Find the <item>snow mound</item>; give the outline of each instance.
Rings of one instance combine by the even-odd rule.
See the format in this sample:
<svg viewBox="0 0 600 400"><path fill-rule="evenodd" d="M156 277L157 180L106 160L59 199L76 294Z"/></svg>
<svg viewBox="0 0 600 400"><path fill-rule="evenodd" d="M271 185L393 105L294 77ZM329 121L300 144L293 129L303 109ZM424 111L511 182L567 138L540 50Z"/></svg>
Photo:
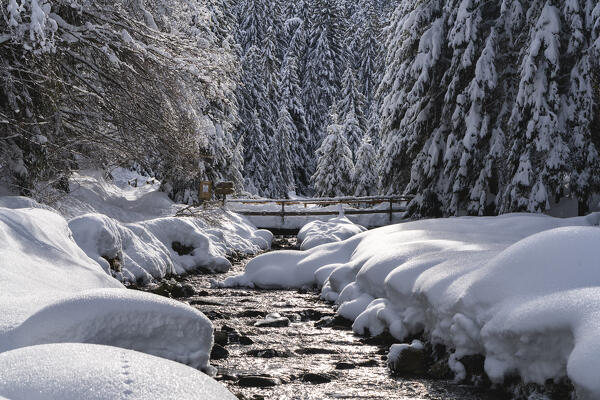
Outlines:
<svg viewBox="0 0 600 400"><path fill-rule="evenodd" d="M112 181L106 178L106 171L90 170L74 172L69 181L69 194L63 197L56 205L61 214L69 218L93 213L103 214L122 222L136 222L154 218L173 216L180 207L173 203L164 192L159 191L160 182L125 169L119 168L112 170Z"/></svg>
<svg viewBox="0 0 600 400"><path fill-rule="evenodd" d="M465 368L459 361L464 355L484 354L486 372L494 382L501 382L506 376L517 373L527 382L543 383L548 379L571 378L581 398L599 398L600 386L596 373L600 368L600 275L598 269L600 234L598 214L578 218L560 219L541 215L511 214L498 217L478 218L467 217L420 221L381 228L355 236L343 242L327 244L304 252L274 252L256 258L249 263L244 274L226 279L224 286L298 287L320 284L323 298L337 301L339 314L354 320L353 328L356 333L377 335L387 330L400 341L423 330L433 343L441 343L454 350L450 364L460 378Z"/></svg>
<svg viewBox="0 0 600 400"><path fill-rule="evenodd" d="M9 349L49 343L65 343L69 342L102 344L142 351L146 353L180 362L196 368L208 370L209 356L212 345L213 325L201 312L179 302L147 293L120 289L96 289L62 297L36 312L11 332L7 338Z"/></svg>
<svg viewBox="0 0 600 400"><path fill-rule="evenodd" d="M106 274L98 263L88 257L75 243L65 219L53 212L37 208L9 209L0 207L0 311L0 353L22 347L45 343L68 342L81 342L111 345L134 349L185 363L201 369L210 370L208 363L212 340L213 325L202 313L179 302L140 292L126 290L120 282Z"/></svg>
<svg viewBox="0 0 600 400"><path fill-rule="evenodd" d="M0 398L7 398L11 400L108 400L124 398L131 400L175 399L232 400L236 398L217 382L200 372L184 365L134 351L99 345L65 344L51 344L24 348L0 354Z"/></svg>
<svg viewBox="0 0 600 400"><path fill-rule="evenodd" d="M153 277L159 278L172 274L181 274L201 268L214 272L226 272L231 266L230 262L222 255L224 251L214 246L210 236L202 231L190 218L162 218L130 224L122 224L115 220L101 214L90 214L73 219L68 223L77 243L89 257L98 262L108 274L112 270L120 280L129 281L141 280L147 282Z"/></svg>
<svg viewBox="0 0 600 400"><path fill-rule="evenodd" d="M367 230L365 228L352 222L344 216L338 216L325 221L316 220L309 223L302 227L297 236L301 244L301 250L306 250L323 244L342 241Z"/></svg>
<svg viewBox="0 0 600 400"><path fill-rule="evenodd" d="M146 283L153 278L162 278L171 274L181 274L201 268L214 272L225 272L232 266L225 257L236 252L251 254L270 248L273 237L269 231L259 230L243 217L219 208L199 211L195 217L173 217L186 206L174 203L160 190L160 181L118 167L111 172L112 179L108 179L105 172L89 170L75 173L70 181L70 192L54 205L60 213L70 219L69 225L77 242L90 258L102 265L103 269L123 281ZM15 203L26 205L29 199L0 197L0 202Z"/></svg>

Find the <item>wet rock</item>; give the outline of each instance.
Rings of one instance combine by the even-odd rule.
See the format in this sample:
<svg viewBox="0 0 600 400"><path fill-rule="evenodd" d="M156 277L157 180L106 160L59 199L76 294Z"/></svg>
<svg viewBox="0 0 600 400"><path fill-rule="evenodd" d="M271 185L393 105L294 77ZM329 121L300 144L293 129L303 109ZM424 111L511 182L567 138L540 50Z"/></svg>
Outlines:
<svg viewBox="0 0 600 400"><path fill-rule="evenodd" d="M287 317L283 317L277 313L273 313L267 315L265 319L258 321L253 325L256 327L286 327L290 325L290 321Z"/></svg>
<svg viewBox="0 0 600 400"><path fill-rule="evenodd" d="M222 331L230 333L237 332L236 329L227 325L223 325L221 328L221 332Z"/></svg>
<svg viewBox="0 0 600 400"><path fill-rule="evenodd" d="M267 313L263 311L255 310L246 310L236 315L238 316L236 317L243 318L262 318L266 317Z"/></svg>
<svg viewBox="0 0 600 400"><path fill-rule="evenodd" d="M322 373L304 373L306 374L302 375L302 379L304 382L308 382L314 384L322 384L331 382L333 377L330 375Z"/></svg>
<svg viewBox="0 0 600 400"><path fill-rule="evenodd" d="M198 300L194 300L190 301L190 305L195 306L195 305L214 306L223 306L223 304L215 301L206 300L200 299L196 299Z"/></svg>
<svg viewBox="0 0 600 400"><path fill-rule="evenodd" d="M212 349L211 352L211 357L209 357L213 360L218 360L225 359L229 356L229 352L222 346L218 344L214 344Z"/></svg>
<svg viewBox="0 0 600 400"><path fill-rule="evenodd" d="M333 316L324 317L319 320L315 322L315 327L321 328L324 327L330 327L334 329L344 330L348 329L352 327L353 322L342 317L337 315L332 317Z"/></svg>
<svg viewBox="0 0 600 400"><path fill-rule="evenodd" d="M436 379L451 379L455 376L453 372L449 367L447 359L442 359L432 364L427 373L431 378Z"/></svg>
<svg viewBox="0 0 600 400"><path fill-rule="evenodd" d="M193 253L194 249L194 247L185 245L177 241L173 241L175 242L172 242L172 247L174 251L178 253L179 256L189 255Z"/></svg>
<svg viewBox="0 0 600 400"><path fill-rule="evenodd" d="M460 358L459 360L464 366L468 376L481 376L485 374L484 365L485 361L485 357L481 355L470 355Z"/></svg>
<svg viewBox="0 0 600 400"><path fill-rule="evenodd" d="M227 332L221 331L216 331L214 334L214 342L219 345L224 346L226 346L229 342L229 340Z"/></svg>
<svg viewBox="0 0 600 400"><path fill-rule="evenodd" d="M226 314L212 310L210 310L204 312L205 316L211 320L228 319L229 319L229 316Z"/></svg>
<svg viewBox="0 0 600 400"><path fill-rule="evenodd" d="M254 341L247 336L243 334L241 334L236 330L232 330L227 332L228 338L230 343L234 343L242 345L250 345L254 343Z"/></svg>
<svg viewBox="0 0 600 400"><path fill-rule="evenodd" d="M254 349L247 352L246 353L246 354L254 357L263 358L288 357L292 354L288 352L279 351L274 349Z"/></svg>
<svg viewBox="0 0 600 400"><path fill-rule="evenodd" d="M347 370L354 369L357 367L353 364L348 362L339 362L335 365L335 369L340 370Z"/></svg>
<svg viewBox="0 0 600 400"><path fill-rule="evenodd" d="M302 322L311 321L318 321L325 317L326 316L333 317L334 315L330 313L325 313L321 311L312 309L305 309L307 310L303 310L298 313Z"/></svg>
<svg viewBox="0 0 600 400"><path fill-rule="evenodd" d="M390 349L388 357L388 366L393 373L400 375L422 375L427 373L429 364L429 358L422 343L416 340L411 344L399 344L393 345Z"/></svg>
<svg viewBox="0 0 600 400"><path fill-rule="evenodd" d="M251 345L255 342L252 339L247 336L239 336L238 340L238 344L246 346Z"/></svg>
<svg viewBox="0 0 600 400"><path fill-rule="evenodd" d="M302 355L306 355L325 354L336 354L339 352L338 351L330 349L320 348L301 348L294 351L297 352L295 353Z"/></svg>
<svg viewBox="0 0 600 400"><path fill-rule="evenodd" d="M152 293L165 297L181 298L186 297L190 297L195 294L195 290L193 286L186 283L182 284L172 279L160 282L160 284L149 290Z"/></svg>
<svg viewBox="0 0 600 400"><path fill-rule="evenodd" d="M389 332L385 332L382 334L377 336L371 337L361 338L361 342L365 344L380 346L384 346L388 347L397 342L397 339L392 336ZM368 329L365 329L365 335L370 336Z"/></svg>
<svg viewBox="0 0 600 400"><path fill-rule="evenodd" d="M211 294L207 291L205 290L201 290L203 291L196 292L196 296L203 297L209 296Z"/></svg>
<svg viewBox="0 0 600 400"><path fill-rule="evenodd" d="M237 381L238 379L236 376L227 374L223 374L215 377L214 379L218 381Z"/></svg>
<svg viewBox="0 0 600 400"><path fill-rule="evenodd" d="M247 387L271 387L276 386L280 383L277 379L270 377L261 376L253 375L247 375L243 376L240 376L238 380L238 386Z"/></svg>
<svg viewBox="0 0 600 400"><path fill-rule="evenodd" d="M364 361L357 364L360 367L375 367L379 366L379 364L376 360L372 359L370 360Z"/></svg>

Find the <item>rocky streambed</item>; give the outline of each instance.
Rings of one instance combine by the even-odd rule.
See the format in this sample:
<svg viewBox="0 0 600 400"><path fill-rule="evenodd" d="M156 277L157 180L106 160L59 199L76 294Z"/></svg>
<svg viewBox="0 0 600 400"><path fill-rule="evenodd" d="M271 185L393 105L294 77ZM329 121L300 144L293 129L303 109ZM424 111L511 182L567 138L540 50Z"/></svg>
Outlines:
<svg viewBox="0 0 600 400"><path fill-rule="evenodd" d="M356 336L351 329L351 323L336 316L331 304L321 301L317 291L296 291L211 288L210 280L223 280L226 276L242 273L248 259L240 258L228 274L189 275L178 279L177 288L162 291L197 308L211 319L215 327L215 343L211 363L219 370L216 377L241 399L403 399L492 400L504 398L499 394L476 387L456 384L449 380L424 378L416 376L393 376L388 369L386 359L390 347L394 342L392 338L384 337L373 339ZM277 249L295 247L294 237L277 237L273 247Z"/></svg>

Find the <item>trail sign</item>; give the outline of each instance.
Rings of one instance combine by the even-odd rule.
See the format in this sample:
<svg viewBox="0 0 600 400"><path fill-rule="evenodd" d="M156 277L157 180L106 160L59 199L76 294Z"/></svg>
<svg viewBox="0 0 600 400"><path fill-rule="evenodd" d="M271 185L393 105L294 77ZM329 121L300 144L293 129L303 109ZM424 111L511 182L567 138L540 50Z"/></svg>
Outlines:
<svg viewBox="0 0 600 400"><path fill-rule="evenodd" d="M198 196L199 199L203 201L207 201L211 200L212 196L212 182L208 181L202 181L201 183L200 181L200 186Z"/></svg>
<svg viewBox="0 0 600 400"><path fill-rule="evenodd" d="M225 195L234 194L235 192L234 183L230 181L226 181L224 182L220 182L215 185L215 194L220 195Z"/></svg>

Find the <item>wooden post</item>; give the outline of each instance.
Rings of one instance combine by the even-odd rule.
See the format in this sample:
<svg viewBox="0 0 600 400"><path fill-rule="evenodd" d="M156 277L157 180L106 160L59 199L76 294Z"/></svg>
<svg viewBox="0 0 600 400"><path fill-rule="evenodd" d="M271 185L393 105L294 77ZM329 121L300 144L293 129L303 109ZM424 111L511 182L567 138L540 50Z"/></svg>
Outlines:
<svg viewBox="0 0 600 400"><path fill-rule="evenodd" d="M281 216L282 228L283 230L285 219L285 203L286 202L282 201L281 206Z"/></svg>
<svg viewBox="0 0 600 400"><path fill-rule="evenodd" d="M389 203L390 207L389 212L389 219L390 225L393 221L393 199L390 198Z"/></svg>

